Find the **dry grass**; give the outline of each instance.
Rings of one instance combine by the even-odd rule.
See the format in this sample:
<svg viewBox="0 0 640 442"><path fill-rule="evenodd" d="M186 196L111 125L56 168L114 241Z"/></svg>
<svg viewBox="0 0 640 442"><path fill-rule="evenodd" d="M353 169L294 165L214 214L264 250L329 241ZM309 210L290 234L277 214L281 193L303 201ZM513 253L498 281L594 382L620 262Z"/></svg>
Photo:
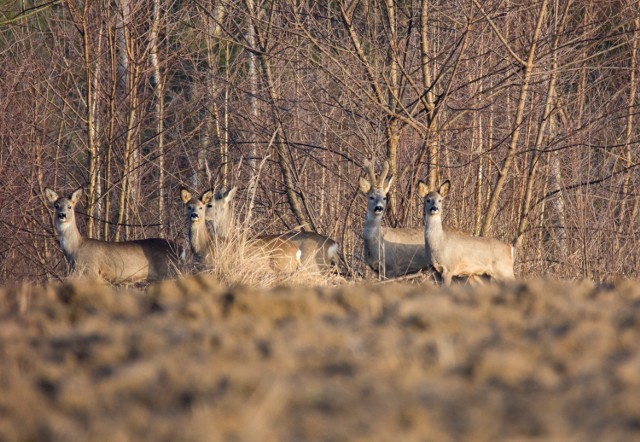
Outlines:
<svg viewBox="0 0 640 442"><path fill-rule="evenodd" d="M195 270L204 272L217 280L230 287L241 287L272 288L278 286L298 287L303 286L333 286L346 283L346 279L338 275L338 271L322 271L314 270L303 262L300 268L289 271L278 271L274 269L273 260L282 254L265 249L255 243L255 236L251 227L246 223L231 230L228 238L213 237L204 263L193 263L191 271L187 268L183 274L191 273Z"/></svg>
<svg viewBox="0 0 640 442"><path fill-rule="evenodd" d="M259 440L263 441L308 440L632 440L640 430L640 320L640 284L628 280L598 287L589 282L536 281L475 288L460 285L448 289L426 284L402 285L392 284L233 290L203 274L150 286L145 293L77 282L41 288L25 286L0 290L0 440Z"/></svg>

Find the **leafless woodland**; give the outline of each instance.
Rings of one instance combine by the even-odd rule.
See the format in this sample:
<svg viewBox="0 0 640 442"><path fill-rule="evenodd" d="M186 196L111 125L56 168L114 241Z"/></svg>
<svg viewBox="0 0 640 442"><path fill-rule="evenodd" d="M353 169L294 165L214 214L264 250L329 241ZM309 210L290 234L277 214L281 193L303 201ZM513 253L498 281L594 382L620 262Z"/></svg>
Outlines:
<svg viewBox="0 0 640 442"><path fill-rule="evenodd" d="M194 189L238 185L237 212L246 217L250 206L254 229L273 233L300 226L336 238L347 264L358 273L363 270L361 233L366 202L356 189L364 162L371 157L379 165L387 159L396 178L386 222L393 226L422 226L422 203L416 194L419 179L433 186L448 179L453 183L444 218L450 226L516 243L516 275L525 276L587 277L599 280L620 275L639 277L639 108L640 0L385 0L198 0L80 0L28 1L0 2L0 281L57 279L66 275L67 267L53 233L52 213L43 195L44 186L67 192L83 185L88 196L79 207L80 229L90 237L117 240L151 237L184 238L186 229L179 194L181 184Z"/></svg>

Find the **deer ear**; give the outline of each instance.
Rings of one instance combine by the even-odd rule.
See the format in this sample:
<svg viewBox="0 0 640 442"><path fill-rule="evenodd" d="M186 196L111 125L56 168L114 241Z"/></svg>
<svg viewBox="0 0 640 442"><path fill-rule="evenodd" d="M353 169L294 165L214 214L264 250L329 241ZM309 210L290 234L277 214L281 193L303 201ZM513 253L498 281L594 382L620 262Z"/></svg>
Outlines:
<svg viewBox="0 0 640 442"><path fill-rule="evenodd" d="M442 197L446 196L450 189L450 181L448 180L441 185L438 191Z"/></svg>
<svg viewBox="0 0 640 442"><path fill-rule="evenodd" d="M205 192L204 192L200 198L201 202L205 204L207 204L212 200L214 195L213 190L209 190Z"/></svg>
<svg viewBox="0 0 640 442"><path fill-rule="evenodd" d="M419 196L423 198L429 193L429 189L427 185L427 184L422 181L419 181L418 186L418 192Z"/></svg>
<svg viewBox="0 0 640 442"><path fill-rule="evenodd" d="M371 187L371 183L364 177L360 177L359 182L359 188L362 193L366 194L370 191Z"/></svg>
<svg viewBox="0 0 640 442"><path fill-rule="evenodd" d="M77 204L77 203L80 199L82 197L83 191L82 187L81 187L77 189L71 194L70 200L73 205Z"/></svg>
<svg viewBox="0 0 640 442"><path fill-rule="evenodd" d="M225 202L229 202L230 201L234 198L237 191L237 187L233 187L225 193L224 198Z"/></svg>
<svg viewBox="0 0 640 442"><path fill-rule="evenodd" d="M180 192L182 201L186 204L186 203L192 199L192 195L186 188L182 187Z"/></svg>
<svg viewBox="0 0 640 442"><path fill-rule="evenodd" d="M388 194L392 185L394 180L394 176L391 176L385 180L385 185L383 190L384 194Z"/></svg>
<svg viewBox="0 0 640 442"><path fill-rule="evenodd" d="M44 191L45 191L45 195L47 199L51 204L55 203L59 198L58 194L54 191L48 188L45 188Z"/></svg>

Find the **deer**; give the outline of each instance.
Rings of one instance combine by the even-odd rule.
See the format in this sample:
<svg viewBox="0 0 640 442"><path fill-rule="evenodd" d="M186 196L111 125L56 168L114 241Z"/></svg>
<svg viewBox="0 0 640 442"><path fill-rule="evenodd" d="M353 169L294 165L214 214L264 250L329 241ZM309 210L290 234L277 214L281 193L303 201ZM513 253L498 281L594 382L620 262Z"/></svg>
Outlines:
<svg viewBox="0 0 640 442"><path fill-rule="evenodd" d="M361 176L359 182L359 189L367 198L367 208L363 231L365 262L371 269L383 278L392 278L418 272L431 266L430 256L426 253L423 228L395 228L382 226L382 219L387 207L387 197L393 182L394 176L388 177L389 163L385 161L382 172L379 177L376 177L371 161L367 161L364 166L369 177Z"/></svg>
<svg viewBox="0 0 640 442"><path fill-rule="evenodd" d="M424 182L419 182L418 193L424 200L424 216L425 220L424 237L426 253L430 255L434 267L441 276L445 285L450 285L454 276L466 276L473 278L487 276L496 281L510 280L515 279L514 270L514 247L496 239L487 237L477 237L460 231L444 228L442 224L443 198L449 193L450 183L447 179L437 190L430 190Z"/></svg>
<svg viewBox="0 0 640 442"><path fill-rule="evenodd" d="M209 231L207 226L206 213L214 198L214 192L210 190L206 191L199 197L195 197L184 186L181 190L181 198L187 209L187 219L189 227L189 241L192 252L198 261L208 265L213 265L213 247L215 247L215 239ZM275 236L262 236L248 240L249 251L252 256L260 255L268 257L271 268L278 272L291 272L297 269L301 264L301 251L294 243Z"/></svg>
<svg viewBox="0 0 640 442"><path fill-rule="evenodd" d="M297 232L289 232L277 235L273 235L269 237L277 237L292 242L301 250L301 261L305 270L310 271L322 271L327 270L338 264L338 244L330 238L315 232L301 231ZM206 219L213 234L225 239L231 235L235 226L231 203L238 189L234 187L230 189L222 189L215 193L213 200L206 204Z"/></svg>
<svg viewBox="0 0 640 442"><path fill-rule="evenodd" d="M45 197L55 209L55 226L58 236L59 243L66 259L72 269L78 276L114 284L124 284L162 280L175 276L175 265L182 253L174 242L161 238L151 238L139 240L118 242L93 239L82 236L77 226L75 214L75 207L83 195L83 190L81 186L68 197L60 197L55 191L45 187Z"/></svg>
<svg viewBox="0 0 640 442"><path fill-rule="evenodd" d="M213 235L222 238L229 238L233 235L236 225L231 203L237 192L237 186L229 189L222 189L216 192L213 198L206 205L205 218Z"/></svg>

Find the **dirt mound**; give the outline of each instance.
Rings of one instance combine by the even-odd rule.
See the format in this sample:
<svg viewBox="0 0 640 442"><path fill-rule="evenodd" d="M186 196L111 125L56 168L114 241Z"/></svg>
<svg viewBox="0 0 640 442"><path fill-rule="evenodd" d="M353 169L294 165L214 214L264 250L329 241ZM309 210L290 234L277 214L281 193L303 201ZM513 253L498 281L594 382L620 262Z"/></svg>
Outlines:
<svg viewBox="0 0 640 442"><path fill-rule="evenodd" d="M314 288L241 289L230 291L207 277L197 276L150 287L145 293L77 283L43 288L21 287L0 292L0 440L258 440L262 441L325 440L628 440L640 433L640 285L627 281L598 287L590 283L539 281L481 288L383 284Z"/></svg>

